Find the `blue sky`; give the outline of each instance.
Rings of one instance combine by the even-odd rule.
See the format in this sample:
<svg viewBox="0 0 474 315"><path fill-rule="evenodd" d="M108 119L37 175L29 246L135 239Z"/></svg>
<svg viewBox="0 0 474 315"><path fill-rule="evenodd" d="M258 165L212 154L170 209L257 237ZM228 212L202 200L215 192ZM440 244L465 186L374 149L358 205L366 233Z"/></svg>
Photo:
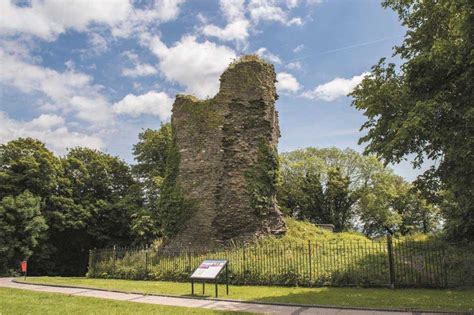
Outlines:
<svg viewBox="0 0 474 315"><path fill-rule="evenodd" d="M257 53L275 65L278 81L277 87L280 97L277 103L282 134L279 147L282 152L310 146L321 147L335 146L341 148L349 147L361 152L364 148L357 143L365 116L350 106L351 100L346 95L382 56L392 58L392 47L401 42L405 31L392 11L384 10L376 0L202 0L115 0L103 1L81 0L46 0L16 1L0 0L0 143L19 137L32 136L45 142L49 148L58 154L64 154L68 148L80 145L100 149L133 163L131 150L139 132L146 128L159 128L160 122L169 120L173 97L178 93L190 93L202 97L213 96L218 89L218 76L233 59L243 54ZM419 173L408 162L393 167L397 173L411 180Z"/></svg>

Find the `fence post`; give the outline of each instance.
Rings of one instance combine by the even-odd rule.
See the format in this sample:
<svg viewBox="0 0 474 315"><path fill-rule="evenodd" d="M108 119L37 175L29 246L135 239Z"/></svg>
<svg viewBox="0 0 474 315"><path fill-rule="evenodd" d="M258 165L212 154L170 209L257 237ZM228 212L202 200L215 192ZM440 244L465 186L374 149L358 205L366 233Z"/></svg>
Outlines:
<svg viewBox="0 0 474 315"><path fill-rule="evenodd" d="M441 248L442 248L442 265L441 267L443 271L444 269L443 281L444 279L444 286L447 287L448 287L449 283L448 282L448 272L446 250L444 243Z"/></svg>
<svg viewBox="0 0 474 315"><path fill-rule="evenodd" d="M309 281L310 287L312 284L312 264L311 247L311 242L312 241L308 240L308 246L309 262Z"/></svg>
<svg viewBox="0 0 474 315"><path fill-rule="evenodd" d="M395 287L395 275L394 262L393 249L392 236L393 235L389 234L387 236L387 246L389 262L390 285L390 288L394 289Z"/></svg>
<svg viewBox="0 0 474 315"><path fill-rule="evenodd" d="M88 261L89 269L88 267L89 274L92 274L92 276L95 272L93 265L93 250L89 250L89 263Z"/></svg>
<svg viewBox="0 0 474 315"><path fill-rule="evenodd" d="M148 278L148 249L145 249L145 270L146 274L145 277Z"/></svg>
<svg viewBox="0 0 474 315"><path fill-rule="evenodd" d="M245 282L246 274L246 259L245 250L245 246L243 246L243 270L242 268L243 274L243 281L245 284L246 280Z"/></svg>
<svg viewBox="0 0 474 315"><path fill-rule="evenodd" d="M116 255L117 257L116 252L116 245L114 245L113 248L113 275L115 278L116 266L116 257L117 259Z"/></svg>
<svg viewBox="0 0 474 315"><path fill-rule="evenodd" d="M187 268L186 268L188 272L192 272L191 259L191 253L189 247L186 252L187 256Z"/></svg>

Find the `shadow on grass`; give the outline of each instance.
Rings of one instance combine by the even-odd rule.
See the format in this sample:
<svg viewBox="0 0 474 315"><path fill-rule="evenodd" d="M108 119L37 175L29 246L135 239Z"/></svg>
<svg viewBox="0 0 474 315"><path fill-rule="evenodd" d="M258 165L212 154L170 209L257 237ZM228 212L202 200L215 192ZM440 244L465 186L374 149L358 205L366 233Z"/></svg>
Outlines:
<svg viewBox="0 0 474 315"><path fill-rule="evenodd" d="M317 288L313 291L295 293L279 296L271 296L255 299L255 301L273 303L291 303L303 305L310 305L351 307L362 308L385 309L392 310L396 309L403 310L461 311L473 311L474 299L474 289L460 290L418 289L395 289L351 288L327 288Z"/></svg>

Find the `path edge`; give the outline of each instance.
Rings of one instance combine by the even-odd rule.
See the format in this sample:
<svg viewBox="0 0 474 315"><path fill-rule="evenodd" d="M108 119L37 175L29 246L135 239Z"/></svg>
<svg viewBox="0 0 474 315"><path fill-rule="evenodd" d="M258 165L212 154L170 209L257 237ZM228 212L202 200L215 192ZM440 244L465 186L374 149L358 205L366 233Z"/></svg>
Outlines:
<svg viewBox="0 0 474 315"><path fill-rule="evenodd" d="M397 308L399 309L391 308L391 309L364 307L337 306L333 305L307 304L288 303L280 302L251 301L245 300L225 299L208 297L188 296L183 296L166 294L148 293L132 291L126 291L106 289L82 286L76 286L56 284L44 284L25 281L20 279L12 278L12 283L42 286L57 287L62 288L83 289L119 293L133 294L147 296L168 297L173 298L202 300L240 303L249 304L256 304L280 306L297 307L323 308L332 309L336 309L368 311L400 312L423 313L448 314L474 314L474 312L466 311L453 311L431 310L423 310L411 308Z"/></svg>

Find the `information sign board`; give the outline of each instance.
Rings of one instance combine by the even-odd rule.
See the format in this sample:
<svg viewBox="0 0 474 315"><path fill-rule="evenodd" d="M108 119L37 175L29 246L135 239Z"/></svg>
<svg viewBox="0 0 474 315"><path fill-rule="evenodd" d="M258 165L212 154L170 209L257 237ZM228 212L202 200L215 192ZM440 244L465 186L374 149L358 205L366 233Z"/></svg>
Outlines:
<svg viewBox="0 0 474 315"><path fill-rule="evenodd" d="M217 278L217 277L226 265L228 261L224 260L204 260L194 272L191 276L191 279L201 279L212 280Z"/></svg>

